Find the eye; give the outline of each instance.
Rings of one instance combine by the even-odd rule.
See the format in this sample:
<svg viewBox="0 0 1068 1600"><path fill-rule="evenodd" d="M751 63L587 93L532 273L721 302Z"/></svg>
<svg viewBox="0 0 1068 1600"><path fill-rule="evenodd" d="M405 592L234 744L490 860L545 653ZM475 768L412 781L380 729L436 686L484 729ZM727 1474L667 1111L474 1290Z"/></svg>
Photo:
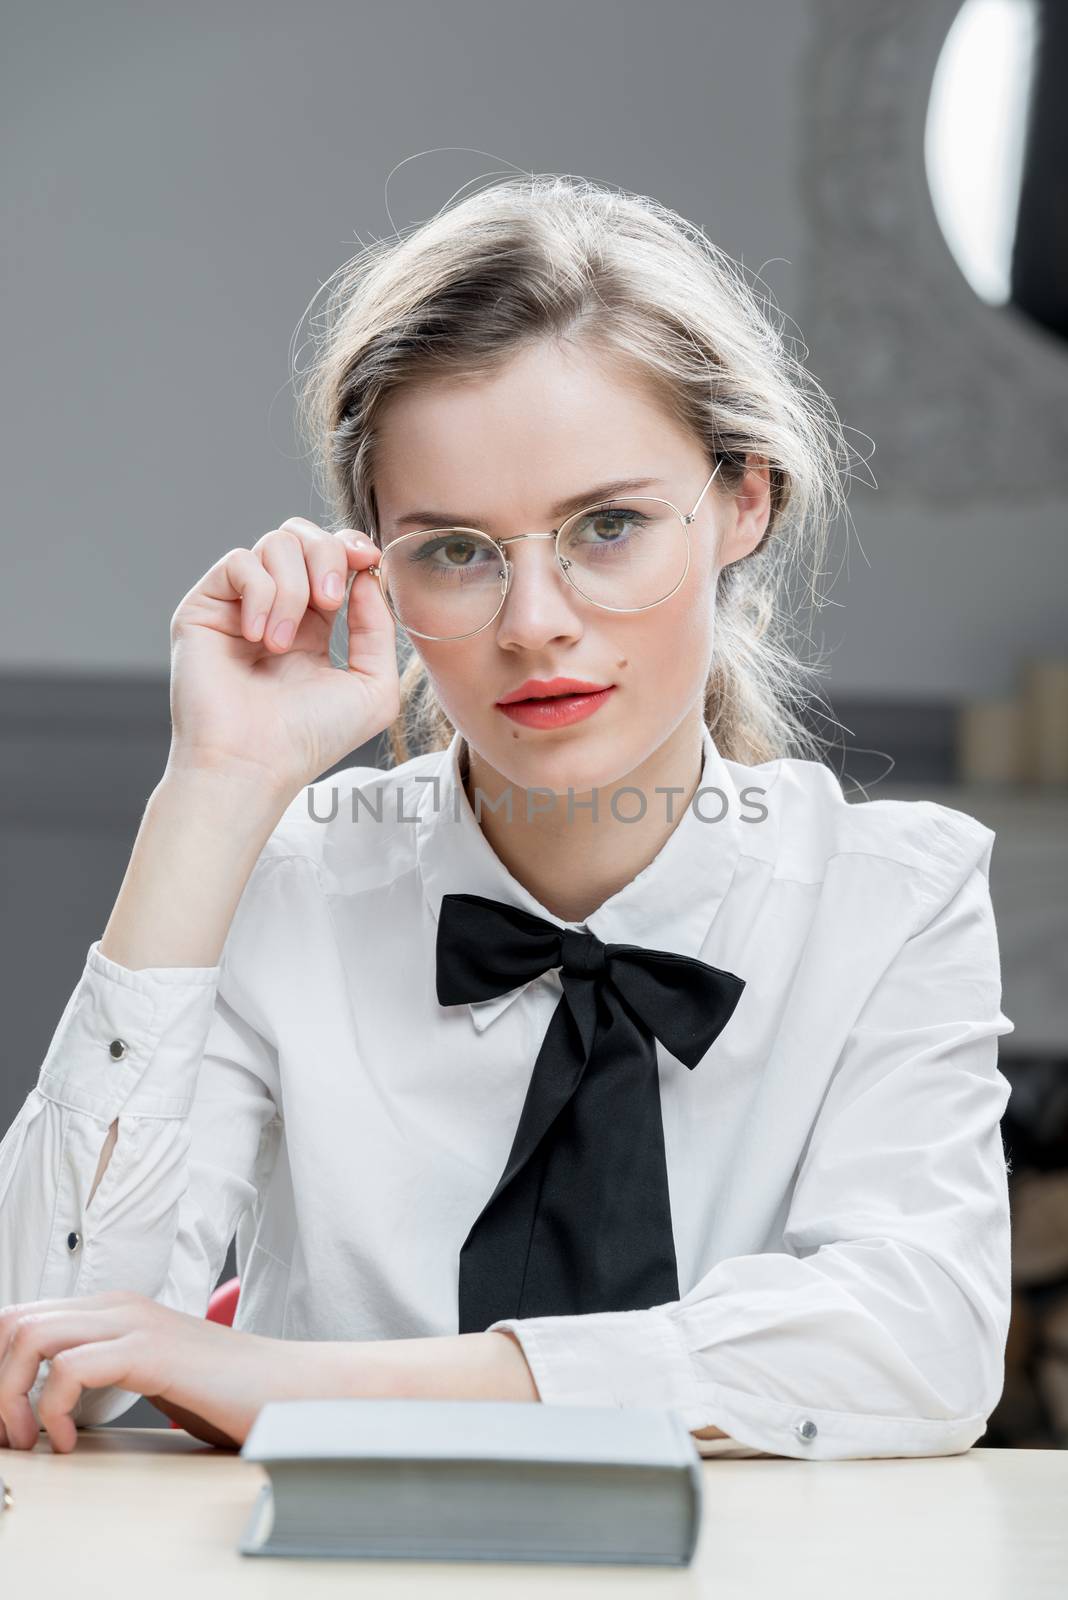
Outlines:
<svg viewBox="0 0 1068 1600"><path fill-rule="evenodd" d="M650 520L646 513L634 507L624 506L609 506L595 509L581 514L568 530L568 539L572 541L582 540L592 545L624 542L623 536L636 532Z"/></svg>
<svg viewBox="0 0 1068 1600"><path fill-rule="evenodd" d="M424 543L413 541L412 559L444 567L453 567L459 569L481 563L479 557L484 561L495 557L495 547L490 546L486 541L476 540L469 537L453 535L430 539ZM444 560L437 560L438 555L444 555Z"/></svg>

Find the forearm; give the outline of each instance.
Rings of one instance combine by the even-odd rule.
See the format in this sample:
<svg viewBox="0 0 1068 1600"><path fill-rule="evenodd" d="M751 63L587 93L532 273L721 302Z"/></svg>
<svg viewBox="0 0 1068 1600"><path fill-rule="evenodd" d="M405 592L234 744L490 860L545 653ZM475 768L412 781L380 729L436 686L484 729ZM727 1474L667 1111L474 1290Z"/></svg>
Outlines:
<svg viewBox="0 0 1068 1600"><path fill-rule="evenodd" d="M288 803L288 793L235 773L168 771L149 798L115 905L99 942L100 954L134 972L149 967L211 967L218 961L238 903L258 857ZM107 1168L117 1139L118 1123L113 1120L108 1129L87 1201L91 1202Z"/></svg>
<svg viewBox="0 0 1068 1600"><path fill-rule="evenodd" d="M148 1394L158 1409L208 1443L242 1444L261 1408L270 1401L321 1398L488 1400L539 1402L541 1397L518 1339L510 1332L495 1330L463 1335L380 1341L294 1341L240 1332L178 1314L140 1296L131 1296L130 1316L159 1322L171 1344L171 1367L177 1376L163 1394ZM111 1380L146 1394L139 1375L123 1370ZM143 1348L153 1350L153 1381L159 1375L158 1339ZM721 1437L720 1429L705 1428L696 1437Z"/></svg>
<svg viewBox="0 0 1068 1600"><path fill-rule="evenodd" d="M465 1399L539 1401L538 1391L519 1342L510 1334L495 1331L447 1336L361 1342L336 1341L302 1347L316 1352L331 1393L347 1397Z"/></svg>
<svg viewBox="0 0 1068 1600"><path fill-rule="evenodd" d="M167 772L149 798L115 905L100 941L100 953L127 968L212 966L217 963L238 903L257 858L288 803L288 791L269 789L251 778L224 772Z"/></svg>
<svg viewBox="0 0 1068 1600"><path fill-rule="evenodd" d="M540 1401L540 1396L521 1345L512 1332L492 1331L480 1333L355 1344L338 1342L321 1346L328 1381L335 1385L331 1392L347 1396L376 1397ZM725 1431L711 1426L694 1431L695 1438L727 1438Z"/></svg>

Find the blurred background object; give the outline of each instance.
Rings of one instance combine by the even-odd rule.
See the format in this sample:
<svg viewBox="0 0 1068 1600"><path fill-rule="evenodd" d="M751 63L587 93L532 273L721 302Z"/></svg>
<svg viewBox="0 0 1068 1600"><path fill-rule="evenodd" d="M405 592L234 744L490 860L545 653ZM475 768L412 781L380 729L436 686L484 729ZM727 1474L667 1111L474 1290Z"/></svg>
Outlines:
<svg viewBox="0 0 1068 1600"><path fill-rule="evenodd" d="M925 133L925 163L936 215L950 252L973 291L990 305L1007 307L1032 319L1041 331L1068 341L1068 138L1065 86L1068 81L1068 11L1061 0L964 0L948 28L933 75Z"/></svg>
<svg viewBox="0 0 1068 1600"><path fill-rule="evenodd" d="M1003 1126L1013 1193L1017 1283L1006 1392L982 1444L1068 1444L1068 1211L1068 794L1065 789L1068 436L1068 232L1064 7L1025 0L752 0L674 0L652 9L639 0L545 0L535 9L497 0L394 0L387 8L344 0L229 0L217 6L53 0L7 16L0 70L6 197L3 585L0 589L0 873L12 945L8 951L0 1126L6 1128L33 1081L90 943L101 934L168 747L168 621L180 599L225 548L251 543L289 514L323 517L292 424L291 370L302 366L301 322L321 283L365 241L427 217L467 188L520 169L577 173L656 197L691 219L746 268L837 405L866 469L853 480L847 555L810 630L831 669L812 721L851 800L924 797L965 810L997 830L991 873L1011 1034L1001 1062L1014 1087ZM167 1421L143 1400L118 1425ZM387 761L381 739L339 763Z"/></svg>
<svg viewBox="0 0 1068 1600"><path fill-rule="evenodd" d="M956 776L961 783L1015 784L1027 788L1035 786L1068 792L1068 657L1041 660L1024 658L1019 672L1020 688L1011 697L966 699L960 705L958 718Z"/></svg>
<svg viewBox="0 0 1068 1600"><path fill-rule="evenodd" d="M1021 1447L1068 1446L1068 758L1068 630L1065 626L1068 458L1068 9L1059 0L816 0L810 9L809 95L801 168L808 223L799 318L817 372L827 380L843 417L872 435L879 493L858 518L858 535L873 564L846 596L845 626L897 631L904 647L899 667L880 688L842 652L829 697L846 726L841 766L873 796L932 799L973 814L997 831L990 875L1002 956L1004 1007L1017 1029L1002 1042L1001 1065L1013 1088L1003 1124L1013 1210L1015 1281L1005 1391L981 1443ZM881 625L852 602L862 589L886 604ZM903 544L910 552L908 583L903 568L886 555ZM890 682L913 699L893 707Z"/></svg>

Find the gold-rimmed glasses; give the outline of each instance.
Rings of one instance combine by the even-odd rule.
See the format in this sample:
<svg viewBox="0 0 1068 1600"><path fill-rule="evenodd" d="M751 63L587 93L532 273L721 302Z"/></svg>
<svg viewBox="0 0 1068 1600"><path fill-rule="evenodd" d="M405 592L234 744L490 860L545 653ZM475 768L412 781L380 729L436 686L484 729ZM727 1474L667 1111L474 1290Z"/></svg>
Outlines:
<svg viewBox="0 0 1068 1600"><path fill-rule="evenodd" d="M570 586L595 606L617 612L640 612L667 601L684 582L690 563L689 528L723 461L719 460L689 513L683 513L671 502L656 496L621 496L573 513L554 530L495 539L481 530L465 527L419 530L398 536L383 549L376 565L366 570L377 579L392 616L409 634L440 641L468 638L493 623L505 603L513 570L504 547L525 539L554 539L557 564Z"/></svg>

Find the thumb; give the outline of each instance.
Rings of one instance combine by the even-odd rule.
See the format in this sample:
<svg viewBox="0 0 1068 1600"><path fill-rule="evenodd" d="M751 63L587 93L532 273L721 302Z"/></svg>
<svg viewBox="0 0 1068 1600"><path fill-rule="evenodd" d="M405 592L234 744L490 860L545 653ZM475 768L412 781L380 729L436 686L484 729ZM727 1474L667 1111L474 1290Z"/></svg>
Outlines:
<svg viewBox="0 0 1068 1600"><path fill-rule="evenodd" d="M348 631L348 669L376 677L396 670L396 624L384 598L378 578L362 567L355 572L350 585L346 616Z"/></svg>

